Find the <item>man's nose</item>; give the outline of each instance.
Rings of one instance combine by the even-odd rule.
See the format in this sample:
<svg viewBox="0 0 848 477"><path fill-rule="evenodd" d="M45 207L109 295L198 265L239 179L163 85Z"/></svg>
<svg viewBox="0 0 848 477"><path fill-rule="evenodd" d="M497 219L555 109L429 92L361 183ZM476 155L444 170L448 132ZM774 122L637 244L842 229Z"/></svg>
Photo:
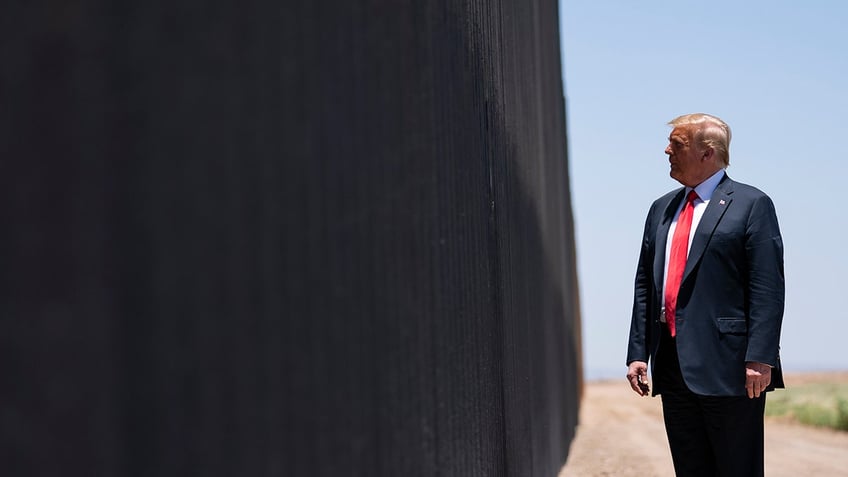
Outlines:
<svg viewBox="0 0 848 477"><path fill-rule="evenodd" d="M670 144L665 148L665 152L667 155L671 155L672 153L671 149L671 145Z"/></svg>

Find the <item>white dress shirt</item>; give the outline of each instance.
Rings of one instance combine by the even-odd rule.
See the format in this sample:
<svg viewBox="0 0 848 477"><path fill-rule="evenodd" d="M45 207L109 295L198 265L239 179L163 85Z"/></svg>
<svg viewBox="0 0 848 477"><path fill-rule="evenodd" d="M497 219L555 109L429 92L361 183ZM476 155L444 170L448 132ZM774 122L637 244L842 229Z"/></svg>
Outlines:
<svg viewBox="0 0 848 477"><path fill-rule="evenodd" d="M687 256L692 243L695 232L714 191L725 174L725 170L721 169L713 175L708 178L694 188L698 197L694 201L694 206L687 250ZM668 232L665 253L665 262L663 282L662 304L664 309L665 303L665 287L672 241L677 224L679 216L686 202L686 197L692 189L687 186L683 198L678 207ZM661 320L665 322L665 316L661 313Z"/></svg>

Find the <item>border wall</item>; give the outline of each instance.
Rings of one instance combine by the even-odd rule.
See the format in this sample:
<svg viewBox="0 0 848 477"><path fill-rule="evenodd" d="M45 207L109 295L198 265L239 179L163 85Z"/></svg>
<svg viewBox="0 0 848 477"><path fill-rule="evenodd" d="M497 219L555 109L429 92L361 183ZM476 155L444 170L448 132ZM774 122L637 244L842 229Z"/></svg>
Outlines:
<svg viewBox="0 0 848 477"><path fill-rule="evenodd" d="M0 327L0 467L5 475L214 476L553 476L564 463L577 421L580 383L580 328L556 1L378 1L117 2L82 0L23 2L5 7L0 32Z"/></svg>

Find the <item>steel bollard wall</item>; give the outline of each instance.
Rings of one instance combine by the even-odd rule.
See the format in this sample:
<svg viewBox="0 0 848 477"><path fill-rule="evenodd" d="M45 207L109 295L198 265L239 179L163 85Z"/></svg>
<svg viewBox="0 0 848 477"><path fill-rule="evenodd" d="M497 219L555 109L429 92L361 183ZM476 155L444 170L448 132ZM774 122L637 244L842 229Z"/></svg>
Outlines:
<svg viewBox="0 0 848 477"><path fill-rule="evenodd" d="M552 476L564 464L577 421L580 383L580 327L556 4L554 0L243 2L117 2L84 0L19 3L6 9L0 30L0 219L4 225L0 238L0 463L4 475L249 476Z"/></svg>

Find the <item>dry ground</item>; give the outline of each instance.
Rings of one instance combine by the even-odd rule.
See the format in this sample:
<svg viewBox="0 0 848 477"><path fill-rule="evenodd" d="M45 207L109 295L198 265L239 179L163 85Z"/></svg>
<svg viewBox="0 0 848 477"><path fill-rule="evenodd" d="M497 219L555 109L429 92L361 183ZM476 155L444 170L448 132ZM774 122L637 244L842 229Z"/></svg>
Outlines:
<svg viewBox="0 0 848 477"><path fill-rule="evenodd" d="M575 439L570 448L568 461L558 477L593 477L600 476L623 477L673 477L674 475L662 420L660 398L640 397L631 391L623 376L621 380L590 382L586 384L580 412L580 422ZM831 477L848 476L848 433L808 427L783 420L766 419L765 457L766 475L770 477L794 477L802 475ZM848 382L848 371L834 374L815 374L793 375L786 377L787 386L821 380Z"/></svg>

